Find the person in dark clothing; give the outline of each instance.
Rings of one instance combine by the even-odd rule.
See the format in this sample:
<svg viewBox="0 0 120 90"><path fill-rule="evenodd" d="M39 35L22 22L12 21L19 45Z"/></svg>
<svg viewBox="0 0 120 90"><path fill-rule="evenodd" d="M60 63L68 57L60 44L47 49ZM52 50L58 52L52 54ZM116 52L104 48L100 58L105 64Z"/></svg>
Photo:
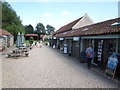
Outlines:
<svg viewBox="0 0 120 90"><path fill-rule="evenodd" d="M93 59L95 54L93 49L92 46L88 46L90 47L86 49L86 53L87 61L88 69L92 68L91 67L91 62Z"/></svg>

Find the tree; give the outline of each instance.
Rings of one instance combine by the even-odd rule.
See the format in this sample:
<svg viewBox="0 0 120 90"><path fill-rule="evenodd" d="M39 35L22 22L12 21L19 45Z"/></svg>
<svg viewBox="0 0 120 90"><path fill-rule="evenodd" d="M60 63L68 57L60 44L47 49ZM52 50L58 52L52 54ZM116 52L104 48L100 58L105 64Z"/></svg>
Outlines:
<svg viewBox="0 0 120 90"><path fill-rule="evenodd" d="M28 34L33 34L34 33L34 29L32 25L30 24L28 25L26 25L25 28L25 33Z"/></svg>
<svg viewBox="0 0 120 90"><path fill-rule="evenodd" d="M2 27L2 2L0 0L0 30Z"/></svg>
<svg viewBox="0 0 120 90"><path fill-rule="evenodd" d="M40 39L40 35L45 35L45 27L42 23L38 23L36 27L35 33L38 34L38 39Z"/></svg>
<svg viewBox="0 0 120 90"><path fill-rule="evenodd" d="M24 27L22 24L22 21L21 21L19 16L17 16L16 12L12 9L11 5L6 2L2 2L2 28L8 31L12 34L14 35L15 39L15 41L18 33L19 32L23 32L24 33L25 32Z"/></svg>
<svg viewBox="0 0 120 90"><path fill-rule="evenodd" d="M50 35L54 32L55 28L53 26L49 25L47 25L46 28L46 32L49 36Z"/></svg>
<svg viewBox="0 0 120 90"><path fill-rule="evenodd" d="M36 27L36 31L39 33L43 35L44 33L45 35L45 27L42 23L38 23Z"/></svg>

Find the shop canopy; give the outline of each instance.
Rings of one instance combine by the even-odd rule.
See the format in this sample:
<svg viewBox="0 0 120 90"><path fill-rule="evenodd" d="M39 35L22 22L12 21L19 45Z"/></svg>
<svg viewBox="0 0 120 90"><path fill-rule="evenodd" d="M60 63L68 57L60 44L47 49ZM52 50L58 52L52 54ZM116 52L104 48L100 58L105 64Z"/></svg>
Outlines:
<svg viewBox="0 0 120 90"><path fill-rule="evenodd" d="M11 33L5 30L0 29L0 36L6 35L13 36Z"/></svg>
<svg viewBox="0 0 120 90"><path fill-rule="evenodd" d="M36 34L26 34L26 36L39 36Z"/></svg>

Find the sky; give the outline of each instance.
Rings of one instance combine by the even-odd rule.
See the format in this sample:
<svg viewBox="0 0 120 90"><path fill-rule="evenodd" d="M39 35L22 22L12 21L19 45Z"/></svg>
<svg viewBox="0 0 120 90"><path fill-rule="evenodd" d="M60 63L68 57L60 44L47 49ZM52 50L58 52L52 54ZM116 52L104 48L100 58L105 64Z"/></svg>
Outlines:
<svg viewBox="0 0 120 90"><path fill-rule="evenodd" d="M27 25L31 24L35 29L36 26L38 22L39 24L39 22L44 24L45 25L43 26L50 25L56 28L57 31L61 26L62 26L67 24L85 15L86 12L88 15L95 23L100 22L111 19L117 18L118 16L118 2L19 2L10 2L10 1L8 2L16 12L18 16L20 16L23 25Z"/></svg>

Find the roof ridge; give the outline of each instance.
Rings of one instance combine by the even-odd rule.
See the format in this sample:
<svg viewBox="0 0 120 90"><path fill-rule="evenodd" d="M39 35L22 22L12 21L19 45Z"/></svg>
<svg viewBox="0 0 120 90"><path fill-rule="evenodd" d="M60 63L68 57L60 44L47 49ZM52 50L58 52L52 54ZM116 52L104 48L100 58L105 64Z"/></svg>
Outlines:
<svg viewBox="0 0 120 90"><path fill-rule="evenodd" d="M58 29L55 33L58 33L69 30L69 29L73 29L72 28L77 22L83 18L83 16L79 18L63 26ZM64 29L65 28L67 29Z"/></svg>

